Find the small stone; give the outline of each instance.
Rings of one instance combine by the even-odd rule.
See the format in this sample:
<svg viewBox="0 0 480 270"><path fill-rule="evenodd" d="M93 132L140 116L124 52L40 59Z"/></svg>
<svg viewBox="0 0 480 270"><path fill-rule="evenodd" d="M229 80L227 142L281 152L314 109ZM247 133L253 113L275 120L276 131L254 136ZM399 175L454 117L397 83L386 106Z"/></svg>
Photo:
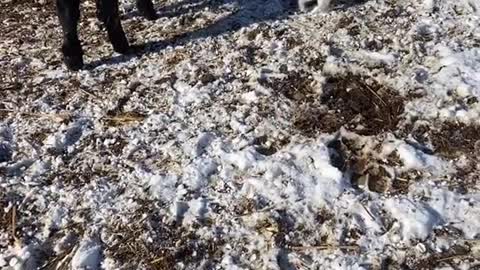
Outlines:
<svg viewBox="0 0 480 270"><path fill-rule="evenodd" d="M10 148L6 143L1 143L0 141L0 163L9 161L12 157L12 152Z"/></svg>
<svg viewBox="0 0 480 270"><path fill-rule="evenodd" d="M456 89L456 94L460 97L467 97L471 95L471 90L469 86L465 84L460 84Z"/></svg>
<svg viewBox="0 0 480 270"><path fill-rule="evenodd" d="M137 81L132 81L134 82L130 82L128 86L128 87L131 91L135 91L141 84L141 83Z"/></svg>

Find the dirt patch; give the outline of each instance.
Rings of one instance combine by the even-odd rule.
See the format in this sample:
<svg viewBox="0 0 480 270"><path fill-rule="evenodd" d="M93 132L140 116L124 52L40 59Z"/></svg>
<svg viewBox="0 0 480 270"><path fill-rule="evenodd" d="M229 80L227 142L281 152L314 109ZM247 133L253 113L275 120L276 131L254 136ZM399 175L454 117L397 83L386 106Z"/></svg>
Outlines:
<svg viewBox="0 0 480 270"><path fill-rule="evenodd" d="M331 141L327 145L330 150L330 158L333 165L349 177L352 187L378 193L393 195L398 194L407 194L411 185L422 178L422 173L415 170L411 170L400 173L396 170L402 167L403 163L400 159L397 152L393 152L389 155L385 157L380 156L382 142L379 141L373 150L368 147L357 139L341 137Z"/></svg>
<svg viewBox="0 0 480 270"><path fill-rule="evenodd" d="M10 191L0 188L0 209L2 210L0 214L0 233L8 235L8 240L10 244L17 243L23 243L28 244L33 240L33 236L41 230L41 226L37 217L41 215L42 211L38 209L38 207L32 203L30 199ZM1 244L5 244L8 242L0 242L0 248L6 248Z"/></svg>
<svg viewBox="0 0 480 270"><path fill-rule="evenodd" d="M38 25L33 24L29 25L25 25L25 20L30 22L33 20L40 22L44 22L52 17L56 16L55 9L55 2L52 0L48 0L42 4L35 1L22 0L18 1L0 2L0 20L3 22L10 22L0 29L0 36L7 37L19 42L23 42L29 39L35 40L35 33L33 32ZM35 14L34 18L24 10L35 10ZM28 31L31 35L22 36L25 32L23 31ZM45 24L37 24L41 26Z"/></svg>
<svg viewBox="0 0 480 270"><path fill-rule="evenodd" d="M381 163L372 156L365 154L361 146L359 146L355 141L344 138L340 138L329 143L328 146L331 150L331 156L332 164L343 172L350 176L350 180L353 187L365 189L379 193L384 193L389 191L392 180L391 179L392 177Z"/></svg>
<svg viewBox="0 0 480 270"><path fill-rule="evenodd" d="M312 86L313 79L306 74L302 73L298 71L293 71L283 70L287 68L281 68L286 74L285 78L273 78L263 79L258 82L266 87L273 89L275 92L280 94L284 96L288 99L300 103L309 102L313 102L316 97L317 97Z"/></svg>
<svg viewBox="0 0 480 270"><path fill-rule="evenodd" d="M480 126L476 125L469 125L461 123L448 122L442 123L430 123L419 121L404 127L398 134L403 137L411 136L418 143L418 147L422 148L421 150L429 154L436 154L446 159L458 161L461 156L463 162L457 163L455 161L456 170L448 184L450 189L460 193L465 193L473 189L478 189L478 183L480 179L478 172L478 165L480 150ZM419 178L415 177L401 176L401 178L408 179Z"/></svg>
<svg viewBox="0 0 480 270"><path fill-rule="evenodd" d="M141 203L142 207L129 220L134 222L122 222L120 218L119 221L109 224L107 230L109 234L113 236L106 251L106 254L128 269L142 265L150 269L174 269L177 262L181 262L187 265L200 265L203 259L207 259L212 263L217 259L221 259L221 247L224 243L220 240L201 239L193 231L189 231L175 224L165 223L163 218L157 214L151 209L157 209L152 202L145 201Z"/></svg>
<svg viewBox="0 0 480 270"><path fill-rule="evenodd" d="M260 82L265 86L273 89L295 103L298 107L294 117L294 126L306 136L315 137L319 132L332 133L337 131L342 127L362 135L373 135L396 130L400 117L404 110L404 98L388 87L381 84L371 77L350 74L339 76L332 76L328 78L323 86L323 94L321 95L315 90L313 80L310 76L297 72L289 72L284 79L271 79Z"/></svg>
<svg viewBox="0 0 480 270"><path fill-rule="evenodd" d="M168 267L173 267L174 263L174 258L169 254L167 249L162 248L162 246L158 246L154 243L147 241L144 231L149 225L152 219L152 216L148 216L144 219L140 216L136 218L140 221L132 223L115 222L108 225L107 230L109 234L115 236L106 251L106 255L112 257L118 263L126 265L128 267L133 267L138 264L147 266L151 269L164 269ZM163 226L160 224L156 226L158 235L158 237L169 237L171 232ZM166 244L172 244L170 240Z"/></svg>
<svg viewBox="0 0 480 270"><path fill-rule="evenodd" d="M346 76L332 77L328 78L324 87L324 93L321 98L321 102L328 107L328 113L322 115L318 115L316 123L319 129L329 132L334 132L343 126L347 129L355 132L361 135L374 135L389 131L395 130L400 120L400 116L404 110L404 98L402 97L386 86L379 83L374 78L348 74Z"/></svg>
<svg viewBox="0 0 480 270"><path fill-rule="evenodd" d="M461 123L454 123L448 122L443 124L439 130L431 130L431 141L435 151L447 157L455 157L462 154L473 155L480 153L480 126L474 125L468 125Z"/></svg>
<svg viewBox="0 0 480 270"><path fill-rule="evenodd" d="M471 192L478 191L479 187L478 183L480 183L480 178L478 160L473 157L468 160L467 165L459 168L457 167L456 173L452 176L454 181L449 182L449 188L459 193L464 194Z"/></svg>
<svg viewBox="0 0 480 270"><path fill-rule="evenodd" d="M267 137L269 136L262 136L255 138L252 144L254 145L257 152L265 156L269 156L275 154L278 150L283 148L283 147L289 143L289 139L288 138L276 139L277 140Z"/></svg>

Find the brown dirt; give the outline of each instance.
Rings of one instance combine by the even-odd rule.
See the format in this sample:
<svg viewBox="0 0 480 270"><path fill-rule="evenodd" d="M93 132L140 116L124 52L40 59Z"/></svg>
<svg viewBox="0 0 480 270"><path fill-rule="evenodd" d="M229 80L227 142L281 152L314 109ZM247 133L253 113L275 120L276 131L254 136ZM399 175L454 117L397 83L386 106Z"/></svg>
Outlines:
<svg viewBox="0 0 480 270"><path fill-rule="evenodd" d="M436 154L448 160L456 160L463 155L467 161L466 166L456 167L456 172L449 183L451 189L461 193L466 192L471 189L477 189L480 178L477 165L479 160L480 148L480 126L476 125L469 125L461 123L450 122L440 123L417 123L419 122L405 126L398 135L405 137L409 135L417 141L425 149L421 149L432 154ZM416 177L401 176L401 178L412 180Z"/></svg>
<svg viewBox="0 0 480 270"><path fill-rule="evenodd" d="M310 84L314 81L307 76L297 71L290 71L286 70L285 73L287 73L285 78L279 79L275 78L271 78L259 81L263 85L274 90L276 92L284 96L288 99L300 103L309 102L316 97L314 90Z"/></svg>
<svg viewBox="0 0 480 270"><path fill-rule="evenodd" d="M421 172L415 170L411 170L413 171L406 172L396 176L392 183L391 189L391 193L396 194L407 194L409 191L409 186L415 182L420 180L422 175Z"/></svg>
<svg viewBox="0 0 480 270"><path fill-rule="evenodd" d="M343 77L332 77L327 80L322 98L322 103L328 106L329 112L327 115L319 116L318 125L322 126L323 119L327 118L325 129L331 132L338 130L342 126L343 126L362 135L374 135L382 133L386 131L394 131L404 110L404 98L385 86L378 83L372 78L355 75L348 75Z"/></svg>
<svg viewBox="0 0 480 270"><path fill-rule="evenodd" d="M448 122L442 123L417 123L407 125L398 133L402 137L406 137L409 135L415 139L419 143L425 146L430 145L433 149L430 151L437 153L446 158L457 158L461 155L465 155L475 157L480 153L480 125L467 125L463 123Z"/></svg>
<svg viewBox="0 0 480 270"><path fill-rule="evenodd" d="M390 191L391 187L392 177L382 165L383 161L376 160L372 157L364 154L361 148L357 148L353 142L344 138L330 142L328 146L334 151L331 156L332 160L332 164L342 171L350 175L351 183L353 187L360 188L361 186L371 191L379 193L384 193Z"/></svg>
<svg viewBox="0 0 480 270"><path fill-rule="evenodd" d="M298 109L294 117L294 125L302 134L312 137L319 133L333 133L344 127L361 135L374 135L389 131L394 131L397 127L404 109L404 98L386 86L379 83L371 77L349 74L345 76L332 76L328 78L323 88L324 92L320 97L315 91L312 78L297 72L289 72L284 79L271 79L260 82L297 104Z"/></svg>
<svg viewBox="0 0 480 270"><path fill-rule="evenodd" d="M462 123L454 123L448 122L443 124L439 130L433 130L431 133L431 138L432 144L435 149L435 151L447 157L454 157L460 154L477 155L480 153L480 126L472 125L466 125Z"/></svg>
<svg viewBox="0 0 480 270"><path fill-rule="evenodd" d="M398 154L394 152L385 158L380 160L373 155L369 150L365 151L362 145L360 145L353 139L349 139L342 137L328 143L328 147L332 150L330 156L333 165L343 172L350 176L352 186L356 188L363 188L376 193L387 193L392 195L399 194L404 194L408 193L410 185L421 178L421 172L415 170L411 170L398 175L393 175L385 168L397 168L402 166L402 162L399 158Z"/></svg>

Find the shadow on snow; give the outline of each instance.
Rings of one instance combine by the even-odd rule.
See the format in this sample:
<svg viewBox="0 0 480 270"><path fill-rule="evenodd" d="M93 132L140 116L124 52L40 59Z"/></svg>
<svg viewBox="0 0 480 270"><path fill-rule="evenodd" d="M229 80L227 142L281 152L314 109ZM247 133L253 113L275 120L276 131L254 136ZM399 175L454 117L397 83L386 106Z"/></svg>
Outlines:
<svg viewBox="0 0 480 270"><path fill-rule="evenodd" d="M92 62L86 65L86 69L90 70L106 64L117 64L129 61L133 58L137 58L143 55L159 52L168 46L181 46L198 39L218 36L228 32L236 31L242 28L256 23L280 19L292 14L296 9L295 0L194 0L186 0L156 10L160 17L174 17L189 13L198 13L208 7L211 10L219 10L223 7L234 7L234 10L227 16L214 22L206 27L178 35L172 38L165 40L157 40L151 41L141 44L132 45L133 53L126 55L121 55L110 57L106 57ZM133 12L126 15L127 18L135 16Z"/></svg>

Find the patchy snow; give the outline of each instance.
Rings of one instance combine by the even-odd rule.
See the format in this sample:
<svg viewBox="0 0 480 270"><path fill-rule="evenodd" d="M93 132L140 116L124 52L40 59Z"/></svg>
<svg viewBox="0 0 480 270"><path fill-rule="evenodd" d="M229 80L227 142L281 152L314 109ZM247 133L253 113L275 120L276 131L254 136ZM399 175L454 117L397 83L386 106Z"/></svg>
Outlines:
<svg viewBox="0 0 480 270"><path fill-rule="evenodd" d="M398 230L398 234L402 237L400 239L396 238L391 239L395 242L419 240L422 241L426 239L433 229L436 226L440 224L438 216L433 212L419 203L414 202L410 199L406 198L397 199L393 198L394 199L388 199L385 203L385 209L398 221L392 227L391 232Z"/></svg>
<svg viewBox="0 0 480 270"><path fill-rule="evenodd" d="M100 269L101 251L101 247L95 242L89 239L82 241L79 245L78 249L75 253L72 258L71 265L71 269L79 270L82 269L91 270Z"/></svg>
<svg viewBox="0 0 480 270"><path fill-rule="evenodd" d="M426 153L420 149L415 148L414 146L407 143L404 141L397 140L393 141L389 141L383 145L382 153L383 157L385 157L393 153L397 153L399 157L403 164L402 170L407 171L414 169L417 170L429 171L430 172L438 175L451 173L453 171L451 165L446 161L436 156Z"/></svg>
<svg viewBox="0 0 480 270"><path fill-rule="evenodd" d="M170 0L154 3L161 18L153 22L138 17L131 0L120 1L124 27L130 41L140 47L138 55L122 56L114 53L94 18L94 1L84 1L80 31L85 54L86 70L70 72L60 63L60 33L52 1L32 1L21 4L8 0L0 2L0 10L9 10L8 16L1 12L0 69L0 131L0 269L9 269L350 269L441 269L472 268L480 266L480 228L479 141L480 91L480 5L474 0L452 1L328 1L246 0L190 1ZM400 101L401 107L391 109L392 99Z"/></svg>

